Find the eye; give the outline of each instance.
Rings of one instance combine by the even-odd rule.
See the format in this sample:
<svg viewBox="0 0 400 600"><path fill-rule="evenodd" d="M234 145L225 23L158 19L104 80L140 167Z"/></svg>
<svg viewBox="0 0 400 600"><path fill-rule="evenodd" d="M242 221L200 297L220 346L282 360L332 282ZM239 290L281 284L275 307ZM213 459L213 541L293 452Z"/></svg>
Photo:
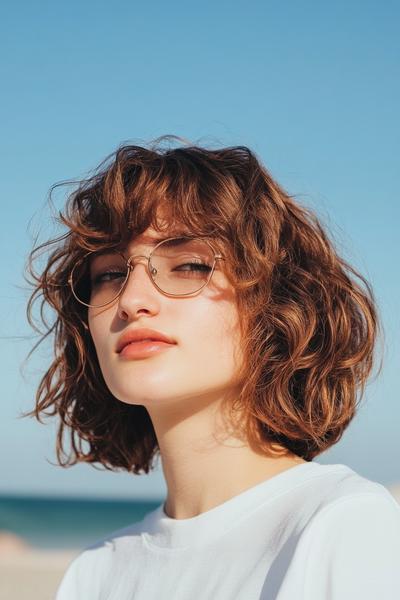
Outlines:
<svg viewBox="0 0 400 600"><path fill-rule="evenodd" d="M191 270L208 271L212 268L210 266L204 263L198 262L187 262L189 263L184 263L178 266L177 269L182 270L187 270L189 269L181 269L181 267L192 267L194 268L189 270Z"/></svg>
<svg viewBox="0 0 400 600"><path fill-rule="evenodd" d="M189 261L185 263L181 263L177 265L171 269L171 276L182 279L194 278L201 279L208 277L212 269L210 265L201 261L193 260L195 261Z"/></svg>
<svg viewBox="0 0 400 600"><path fill-rule="evenodd" d="M124 271L119 268L107 268L93 275L91 282L93 286L99 285L103 283L111 282L120 279L125 279L126 275L126 271Z"/></svg>

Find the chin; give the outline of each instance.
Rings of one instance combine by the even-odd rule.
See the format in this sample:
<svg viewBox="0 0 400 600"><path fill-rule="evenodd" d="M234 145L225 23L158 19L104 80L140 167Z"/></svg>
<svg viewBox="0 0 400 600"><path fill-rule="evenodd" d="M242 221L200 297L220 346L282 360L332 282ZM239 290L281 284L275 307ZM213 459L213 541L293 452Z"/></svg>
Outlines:
<svg viewBox="0 0 400 600"><path fill-rule="evenodd" d="M163 402L161 403L167 402L170 396L165 397L165 385L161 388L144 390L143 386L139 386L141 389L139 395L136 390L130 390L118 388L113 390L111 387L110 390L116 399L126 404L133 405L148 405ZM164 391L164 396L162 391L162 390Z"/></svg>

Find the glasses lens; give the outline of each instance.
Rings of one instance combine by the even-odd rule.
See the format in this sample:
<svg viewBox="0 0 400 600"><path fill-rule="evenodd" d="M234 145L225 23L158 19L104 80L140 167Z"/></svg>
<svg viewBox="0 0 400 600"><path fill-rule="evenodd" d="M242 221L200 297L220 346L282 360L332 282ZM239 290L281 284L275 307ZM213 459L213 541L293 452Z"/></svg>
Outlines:
<svg viewBox="0 0 400 600"><path fill-rule="evenodd" d="M122 255L114 251L110 251L105 253L92 253L88 255L79 263L74 267L71 276L71 285L75 296L84 304L96 307L103 306L117 298L126 279L128 271L126 261Z"/></svg>
<svg viewBox="0 0 400 600"><path fill-rule="evenodd" d="M150 274L157 287L163 292L173 295L188 295L197 292L207 283L211 275L214 259L214 252L205 240L180 237L165 241L158 245L151 256ZM71 284L74 295L82 303L89 306L100 307L112 302L119 296L128 276L128 268L126 258L120 253L113 251L103 253L91 253L74 266L71 276Z"/></svg>
<svg viewBox="0 0 400 600"><path fill-rule="evenodd" d="M151 271L152 277L155 283L160 289L166 293L176 295L184 295L191 294L201 289L209 280L212 270L214 259L214 253L211 247L205 241L200 239L174 238L163 242L156 248L151 257Z"/></svg>

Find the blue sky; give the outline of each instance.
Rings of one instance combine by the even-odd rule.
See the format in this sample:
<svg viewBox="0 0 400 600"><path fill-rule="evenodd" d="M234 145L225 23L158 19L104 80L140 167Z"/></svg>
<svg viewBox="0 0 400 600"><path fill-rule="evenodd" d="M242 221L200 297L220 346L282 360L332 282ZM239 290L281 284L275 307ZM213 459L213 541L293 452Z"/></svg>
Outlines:
<svg viewBox="0 0 400 600"><path fill-rule="evenodd" d="M399 4L392 1L314 2L156 2L72 2L10 3L3 8L0 26L2 99L0 152L3 170L0 187L3 217L0 346L2 385L0 455L0 492L43 493L121 497L161 496L166 489L160 470L146 477L100 471L83 464L65 470L48 463L54 461L55 423L42 425L31 419L16 419L18 412L32 407L36 386L52 352L49 345L37 352L22 375L21 364L34 341L24 315L28 293L22 275L27 254L37 233L41 241L55 232L46 199L50 186L58 181L82 177L123 142L142 143L164 134L176 134L204 144L249 145L288 192L316 210L342 252L373 284L386 332L384 368L378 380L369 384L362 409L335 447L317 458L320 462L344 462L365 476L386 484L400 480L399 420L399 273L399 99ZM53 200L60 209L65 197L59 191Z"/></svg>

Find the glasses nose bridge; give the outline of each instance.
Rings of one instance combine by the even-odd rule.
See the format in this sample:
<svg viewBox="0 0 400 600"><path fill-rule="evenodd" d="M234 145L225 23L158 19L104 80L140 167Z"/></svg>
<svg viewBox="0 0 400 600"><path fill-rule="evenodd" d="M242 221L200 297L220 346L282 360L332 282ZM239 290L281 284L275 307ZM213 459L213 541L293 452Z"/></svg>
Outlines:
<svg viewBox="0 0 400 600"><path fill-rule="evenodd" d="M130 272L134 269L134 267L133 260L136 259L141 258L145 258L146 260L146 266L147 266L150 256L151 255L131 255L127 260L127 266Z"/></svg>
<svg viewBox="0 0 400 600"><path fill-rule="evenodd" d="M128 283L131 274L133 273L135 265L134 263L142 262L144 267L147 274L150 275L150 279L153 281L151 272L152 268L149 262L151 255L142 255L138 254L136 255L132 255L128 258L126 262L128 271L126 277L125 282L120 291L120 294L122 294ZM145 263L142 261L138 261L135 259L145 259Z"/></svg>

